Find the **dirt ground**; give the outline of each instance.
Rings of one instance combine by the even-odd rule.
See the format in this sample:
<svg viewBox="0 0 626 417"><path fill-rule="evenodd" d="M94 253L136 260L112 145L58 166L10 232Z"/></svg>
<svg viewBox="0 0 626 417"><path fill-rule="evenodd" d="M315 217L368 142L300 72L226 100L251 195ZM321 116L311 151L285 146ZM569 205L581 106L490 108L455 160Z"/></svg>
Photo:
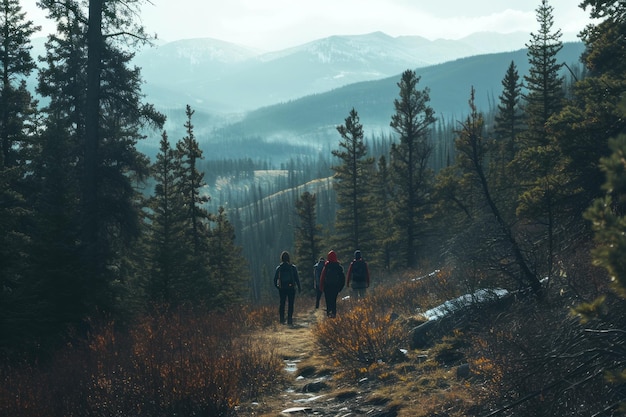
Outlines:
<svg viewBox="0 0 626 417"><path fill-rule="evenodd" d="M338 371L328 356L323 355L313 336L312 328L318 321L327 319L322 308L318 309L311 308L304 311L296 312L293 326L277 324L263 334L269 344L277 349L277 353L284 359L287 384L279 388L279 392L273 395L264 397L253 403L239 405L238 416L272 417L279 416L339 416L343 417L354 416L394 417L396 413L377 401L369 398L373 387L366 379L352 386L338 381L335 377Z"/></svg>

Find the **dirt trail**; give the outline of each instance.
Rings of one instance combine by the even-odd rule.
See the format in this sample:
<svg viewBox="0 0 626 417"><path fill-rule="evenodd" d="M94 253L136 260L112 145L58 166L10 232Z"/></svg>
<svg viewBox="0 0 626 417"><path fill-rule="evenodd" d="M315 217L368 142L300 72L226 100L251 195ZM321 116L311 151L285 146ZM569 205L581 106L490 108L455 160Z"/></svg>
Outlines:
<svg viewBox="0 0 626 417"><path fill-rule="evenodd" d="M268 330L265 336L285 362L285 370L288 376L288 382L279 393L261 399L257 402L249 405L242 405L239 415L262 417L291 416L339 416L343 417L364 415L378 417L392 417L396 414L385 410L385 406L368 400L371 390L369 382L365 380L353 386L342 385L333 377L337 370L333 367L332 360L321 353L320 348L316 344L312 331L313 326L319 321L326 319L324 309L312 309L296 312L293 326L278 324Z"/></svg>

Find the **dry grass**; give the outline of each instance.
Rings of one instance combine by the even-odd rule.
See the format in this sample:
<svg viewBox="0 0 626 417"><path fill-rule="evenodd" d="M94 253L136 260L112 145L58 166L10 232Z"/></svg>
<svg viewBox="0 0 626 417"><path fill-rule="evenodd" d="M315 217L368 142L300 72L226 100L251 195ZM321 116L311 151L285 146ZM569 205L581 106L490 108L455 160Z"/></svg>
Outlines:
<svg viewBox="0 0 626 417"><path fill-rule="evenodd" d="M113 322L97 326L86 343L66 347L48 366L26 365L0 368L0 415L25 416L51 415L53 408L65 416L128 414L139 416L190 415L275 417L279 411L295 405L294 399L308 381L323 380L328 386L324 392L327 404L383 409L399 417L454 417L480 415L523 392L524 375L544 368L532 368L534 362L518 360L526 351L547 356L563 341L573 340L588 348L572 330L575 324L563 308L564 300L539 305L518 303L506 311L481 311L476 320L468 319L468 329L448 332L427 349L406 351L410 330L419 320L419 312L461 294L446 271L420 280L412 280L418 273L408 274L388 280L397 283L377 287L359 302L340 301L339 316L333 319L326 318L322 310L296 308L295 327L276 324L277 311L273 306L208 316L182 311L141 318L125 332L117 330ZM585 400L589 405L607 388L600 376ZM539 397L535 403L515 411L531 410L535 413L541 405ZM541 385L545 376L537 372L532 387ZM287 364L296 364L297 371L285 372ZM576 363L552 360L554 365ZM575 394L580 403L583 392L579 390ZM467 372L456 374L461 364Z"/></svg>
<svg viewBox="0 0 626 417"><path fill-rule="evenodd" d="M4 367L0 370L3 384L0 390L0 415L19 416L65 415L121 415L150 416L193 415L230 416L238 404L272 391L283 378L283 361L269 343L265 343L247 333L238 312L230 312L223 314L197 314L192 311L177 310L143 317L124 331L117 329L114 323L95 324L89 337L63 349L54 360L45 366L27 364L17 367Z"/></svg>

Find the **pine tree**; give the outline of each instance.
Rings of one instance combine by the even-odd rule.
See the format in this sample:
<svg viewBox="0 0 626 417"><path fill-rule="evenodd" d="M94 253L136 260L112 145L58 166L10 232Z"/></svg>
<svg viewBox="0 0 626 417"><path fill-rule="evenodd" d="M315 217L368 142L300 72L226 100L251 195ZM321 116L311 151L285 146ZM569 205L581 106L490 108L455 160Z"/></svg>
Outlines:
<svg viewBox="0 0 626 417"><path fill-rule="evenodd" d="M626 121L620 108L620 102L626 91L626 41L623 35L626 31L626 4L622 2L599 2L586 0L580 6L590 9L591 15L598 23L587 27L581 34L586 47L582 58L589 75L574 84L574 99L557 115L550 121L550 127L562 152L566 158L566 172L572 184L570 193L571 209L579 219L582 210L590 205L592 201L602 195L601 187L606 177L599 167L598 160L611 154L608 144L609 138L616 137L626 129Z"/></svg>
<svg viewBox="0 0 626 417"><path fill-rule="evenodd" d="M516 143L523 128L524 117L521 107L521 90L523 86L520 80L515 63L512 60L502 81L503 90L499 98L495 120L494 134L495 138L493 148L490 152L491 167L490 172L490 180L495 196L500 200L499 205L502 209L504 215L508 218L514 218L517 202L517 198L521 191L517 182L512 179L517 177L511 171L511 163L514 159L517 151Z"/></svg>
<svg viewBox="0 0 626 417"><path fill-rule="evenodd" d="M485 162L488 151L488 142L484 137L484 122L482 114L477 111L474 100L475 92L472 87L470 101L470 114L462 124L462 128L457 134L457 138L455 142L458 153L457 162L459 168L471 183L475 184L480 191L484 201L494 218L511 251L513 259L519 270L518 276L520 283L529 284L535 293L539 293L541 289L541 284L537 277L531 270L513 231L502 214L492 194L492 190L488 180L488 174Z"/></svg>
<svg viewBox="0 0 626 417"><path fill-rule="evenodd" d="M136 142L142 138L145 127L162 125L164 118L150 106L141 102L141 81L139 69L130 67L132 56L128 48L119 46L117 34L142 33L134 30L129 20L134 15L125 11L137 2L100 2L102 18L101 25L106 30L89 43L86 22L93 18L91 29L97 33L97 15L85 16L86 10L82 3L70 1L60 3L45 0L40 3L57 23L57 33L49 36L45 65L39 76L38 92L49 100L44 110L47 115L46 130L64 133L66 150L70 152L67 169L72 177L80 180L80 191L72 201L77 203L79 210L75 219L84 235L79 239L82 256L81 278L86 282L82 301L94 311L114 310L123 305L126 288L120 283L127 283L133 273L127 258L140 231L139 197L135 185L146 177L148 170L148 160L136 150Z"/></svg>
<svg viewBox="0 0 626 417"><path fill-rule="evenodd" d="M358 248L366 252L370 250L372 235L368 209L369 181L372 174L374 159L367 156L368 151L363 139L363 128L356 110L352 109L344 124L336 127L342 139L339 143L340 149L331 151L333 155L339 159L340 164L332 167L335 173L334 188L336 192L338 205L335 224L334 247L337 252L346 256Z"/></svg>
<svg viewBox="0 0 626 417"><path fill-rule="evenodd" d="M0 4L0 72L2 83L0 94L0 142L1 146L0 159L0 169L16 166L21 157L15 153L25 149L24 124L29 122L24 118L32 113L31 109L34 105L33 100L26 88L24 80L36 67L30 53L32 47L30 43L31 36L40 29L31 21L25 20L25 13L21 12L21 7L18 0L3 0Z"/></svg>
<svg viewBox="0 0 626 417"><path fill-rule="evenodd" d="M391 168L396 186L394 193L396 204L394 208L394 218L398 229L404 232L400 242L399 248L404 258L404 267L416 267L418 258L418 239L425 226L424 221L428 203L428 196L431 190L433 173L427 164L433 148L429 140L431 128L435 121L434 111L428 104L430 100L428 87L421 91L416 88L420 79L413 70L407 70L401 75L401 80L398 84L400 97L394 100L395 113L392 117L390 125L399 136L399 143L392 144L391 153Z"/></svg>
<svg viewBox="0 0 626 417"><path fill-rule="evenodd" d="M520 105L522 84L514 61L512 61L509 66L505 75L502 81L503 90L499 98L500 101L495 119L495 136L501 148L501 159L503 164L506 164L512 160L515 154L515 141L522 128L522 113Z"/></svg>
<svg viewBox="0 0 626 417"><path fill-rule="evenodd" d="M30 279L31 273L30 263L34 261L33 254L32 224L34 220L30 198L33 163L35 156L35 135L31 126L37 104L26 87L25 78L36 68L30 54L31 47L30 38L39 28L28 21L17 0L3 0L0 4L0 116L0 326L0 349L16 349L23 353L28 337L37 334L43 335L41 326L36 326L34 316L40 308L32 304Z"/></svg>
<svg viewBox="0 0 626 417"><path fill-rule="evenodd" d="M550 141L546 126L548 119L563 107L564 93L562 88L563 84L563 77L558 73L564 64L558 62L557 55L563 46L560 40L562 34L560 29L553 31L554 20L553 15L553 8L548 4L548 0L542 0L541 4L536 10L539 27L538 33L531 33L531 42L527 44L530 67L529 74L524 77L527 92L524 96L524 107L526 124L527 128L522 136L523 147L528 148L548 145Z"/></svg>
<svg viewBox="0 0 626 417"><path fill-rule="evenodd" d="M176 149L178 162L176 175L180 180L179 189L185 211L185 235L188 243L185 247L189 248L188 262L184 270L188 283L184 285L186 292L184 296L187 300L199 302L207 299L201 294L207 294L210 290L210 284L211 278L209 270L209 264L211 255L209 251L210 223L212 217L204 206L210 199L209 195L203 193L206 184L203 179L204 175L198 168L199 161L203 158L202 152L196 139L192 122L193 111L188 104L186 110L186 120L185 124L186 136L177 142Z"/></svg>
<svg viewBox="0 0 626 417"><path fill-rule="evenodd" d="M371 193L372 198L371 205L372 213L370 214L376 221L372 224L373 236L373 243L369 260L369 264L371 268L378 266L386 271L397 266L398 260L394 259L393 252L399 238L397 230L393 222L393 187L392 176L388 166L386 157L383 155L378 158L377 168L373 176L371 183Z"/></svg>
<svg viewBox="0 0 626 417"><path fill-rule="evenodd" d="M626 354L617 346L621 346L623 338L619 335L614 335L615 329L621 329L625 320L626 280L626 133L609 140L609 146L612 152L609 156L602 158L600 162L601 168L606 175L606 181L603 187L606 194L594 201L584 214L586 219L592 222L596 246L592 253L595 262L606 269L610 278L612 292L617 295L617 300L613 300L608 294L603 294L594 302L578 306L576 310L584 320L599 319L603 330L596 332L593 342L596 351L604 353L602 362L595 367L601 366L607 379L613 382L619 391L626 381ZM626 117L626 99L622 99L620 108ZM622 410L626 405L622 397L618 397Z"/></svg>
<svg viewBox="0 0 626 417"><path fill-rule="evenodd" d="M300 278L305 289L313 289L311 269L320 256L324 254L322 247L321 225L317 224L316 205L317 202L316 195L307 191L302 194L296 203L297 224L295 230L294 245L297 256L297 263L300 267L301 274ZM308 280L312 280L309 286L307 283Z"/></svg>
<svg viewBox="0 0 626 417"><path fill-rule="evenodd" d="M246 289L250 288L251 278L248 272L246 259L242 256L242 248L236 245L236 238L234 228L228 220L224 207L219 207L210 236L209 244L211 280L207 292L200 296L206 298L205 303L212 309L223 309L242 302L242 294Z"/></svg>
<svg viewBox="0 0 626 417"><path fill-rule="evenodd" d="M558 235L565 230L564 213L561 206L567 196L568 179L563 173L564 160L554 136L548 129L548 122L553 115L562 109L564 104L563 77L558 74L563 64L557 62L557 55L562 46L560 29L553 32L553 10L547 0L543 0L537 11L537 18L540 28L538 34L531 34L532 40L528 47L528 54L530 66L529 74L525 78L527 93L524 97L524 103L526 130L519 135L520 146L515 158L515 168L514 175L522 180L517 213L525 221L531 221L543 228L543 235L531 239L542 244L534 244L537 250L547 253L546 268L545 274L551 278L555 254L558 250Z"/></svg>
<svg viewBox="0 0 626 417"><path fill-rule="evenodd" d="M152 303L174 305L185 301L181 295L185 281L185 261L191 248L186 245L184 221L185 214L178 176L179 171L179 160L168 139L166 132L163 132L160 144L160 149L152 168L152 174L156 183L153 196L149 199L148 204L151 213L148 217L148 264L149 274L145 284L147 297Z"/></svg>

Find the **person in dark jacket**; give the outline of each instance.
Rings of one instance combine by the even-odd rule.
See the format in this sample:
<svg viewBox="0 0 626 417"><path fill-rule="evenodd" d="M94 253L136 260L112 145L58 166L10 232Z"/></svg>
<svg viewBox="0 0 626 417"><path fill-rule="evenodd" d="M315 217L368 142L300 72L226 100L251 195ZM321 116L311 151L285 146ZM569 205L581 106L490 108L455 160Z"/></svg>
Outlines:
<svg viewBox="0 0 626 417"><path fill-rule="evenodd" d="M354 253L354 260L350 263L347 275L347 286L351 288L355 301L365 297L366 291L370 284L370 277L368 265L362 257L360 250L356 250Z"/></svg>
<svg viewBox="0 0 626 417"><path fill-rule="evenodd" d="M337 311L336 303L338 294L343 288L345 284L345 276L343 268L338 261L336 254L332 249L328 254L320 279L320 290L324 291L327 311L327 317L335 318Z"/></svg>
<svg viewBox="0 0 626 417"><path fill-rule="evenodd" d="M322 271L324 267L325 261L324 257L320 257L319 261L314 265L314 287L316 291L316 301L315 308L318 309L319 307L321 296L323 292L320 288L320 279Z"/></svg>
<svg viewBox="0 0 626 417"><path fill-rule="evenodd" d="M295 265L291 264L290 259L290 254L286 251L281 252L281 262L276 268L274 278L274 285L279 291L280 302L279 307L279 318L281 324L285 324L285 304L288 299L287 316L287 324L292 325L293 323L293 318L295 298L295 290L301 291L301 287L297 269Z"/></svg>

